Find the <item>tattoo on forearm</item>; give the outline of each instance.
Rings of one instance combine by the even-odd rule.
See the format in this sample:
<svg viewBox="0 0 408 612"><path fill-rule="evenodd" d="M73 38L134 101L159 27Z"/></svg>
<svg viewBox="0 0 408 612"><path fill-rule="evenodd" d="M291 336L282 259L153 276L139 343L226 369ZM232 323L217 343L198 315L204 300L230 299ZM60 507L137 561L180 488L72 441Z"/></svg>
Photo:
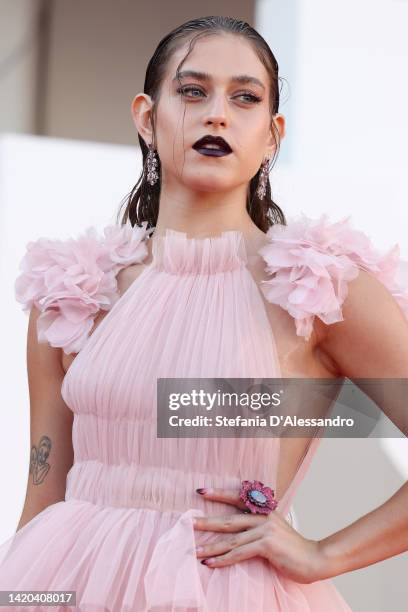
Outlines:
<svg viewBox="0 0 408 612"><path fill-rule="evenodd" d="M51 439L45 435L40 438L38 446L33 445L31 449L30 460L30 467L29 472L33 478L32 482L36 485L41 484L44 480L51 467L47 460L51 451Z"/></svg>

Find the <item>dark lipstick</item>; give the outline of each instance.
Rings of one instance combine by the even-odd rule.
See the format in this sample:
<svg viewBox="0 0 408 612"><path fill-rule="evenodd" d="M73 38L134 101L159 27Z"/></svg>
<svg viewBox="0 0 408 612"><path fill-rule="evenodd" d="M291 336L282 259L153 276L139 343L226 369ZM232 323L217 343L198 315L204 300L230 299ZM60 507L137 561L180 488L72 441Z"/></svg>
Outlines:
<svg viewBox="0 0 408 612"><path fill-rule="evenodd" d="M232 150L229 144L225 140L225 139L219 136L206 135L194 143L193 148L198 152L203 155L210 156L214 156L218 157L223 156L230 154Z"/></svg>

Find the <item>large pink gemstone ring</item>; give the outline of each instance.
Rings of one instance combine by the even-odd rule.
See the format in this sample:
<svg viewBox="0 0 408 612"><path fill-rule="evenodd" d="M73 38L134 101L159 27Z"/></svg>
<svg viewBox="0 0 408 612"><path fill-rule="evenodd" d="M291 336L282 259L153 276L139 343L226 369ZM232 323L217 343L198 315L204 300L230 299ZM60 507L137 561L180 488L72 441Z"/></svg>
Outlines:
<svg viewBox="0 0 408 612"><path fill-rule="evenodd" d="M243 511L246 512L267 514L276 509L278 502L274 497L274 491L269 487L265 486L262 482L254 480L255 481L243 480L241 486L239 493L239 498L244 502L248 509Z"/></svg>

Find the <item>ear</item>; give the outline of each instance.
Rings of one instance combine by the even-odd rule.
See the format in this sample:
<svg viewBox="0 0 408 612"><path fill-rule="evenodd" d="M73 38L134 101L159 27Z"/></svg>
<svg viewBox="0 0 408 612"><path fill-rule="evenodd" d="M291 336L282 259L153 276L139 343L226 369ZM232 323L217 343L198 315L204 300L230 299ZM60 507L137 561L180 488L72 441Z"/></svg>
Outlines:
<svg viewBox="0 0 408 612"><path fill-rule="evenodd" d="M275 150L277 146L275 143L276 131L279 133L280 140L284 139L286 132L286 124L284 115L280 114L281 113L276 113L272 119L274 126L271 126L268 142L268 148L271 155Z"/></svg>
<svg viewBox="0 0 408 612"><path fill-rule="evenodd" d="M150 96L143 93L138 93L133 99L131 105L131 113L136 129L147 145L153 141L153 134L151 120L152 108L153 104Z"/></svg>

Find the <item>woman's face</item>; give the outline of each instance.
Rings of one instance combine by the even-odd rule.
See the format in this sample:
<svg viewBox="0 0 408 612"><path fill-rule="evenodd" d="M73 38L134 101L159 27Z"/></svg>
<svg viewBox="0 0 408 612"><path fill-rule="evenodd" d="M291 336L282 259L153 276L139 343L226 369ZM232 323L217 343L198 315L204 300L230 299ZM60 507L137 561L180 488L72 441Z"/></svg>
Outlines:
<svg viewBox="0 0 408 612"><path fill-rule="evenodd" d="M248 42L236 35L218 34L197 40L191 53L180 68L181 72L194 71L207 74L207 78L191 75L180 76L181 87L175 75L177 66L186 53L188 47L187 43L174 53L170 61L157 106L156 123L156 147L161 161L162 187L175 188L180 181L189 190L209 192L226 191L248 183L258 170L265 156L274 152L275 144L272 133L269 103L269 79L267 71ZM132 110L139 133L148 144L153 140L149 117L150 97L139 93L132 102ZM219 157L202 155L192 147L197 140L208 134L223 137L231 147L233 153ZM273 119L280 133L284 137L284 117L276 114ZM231 79L245 74L255 80L246 83Z"/></svg>

